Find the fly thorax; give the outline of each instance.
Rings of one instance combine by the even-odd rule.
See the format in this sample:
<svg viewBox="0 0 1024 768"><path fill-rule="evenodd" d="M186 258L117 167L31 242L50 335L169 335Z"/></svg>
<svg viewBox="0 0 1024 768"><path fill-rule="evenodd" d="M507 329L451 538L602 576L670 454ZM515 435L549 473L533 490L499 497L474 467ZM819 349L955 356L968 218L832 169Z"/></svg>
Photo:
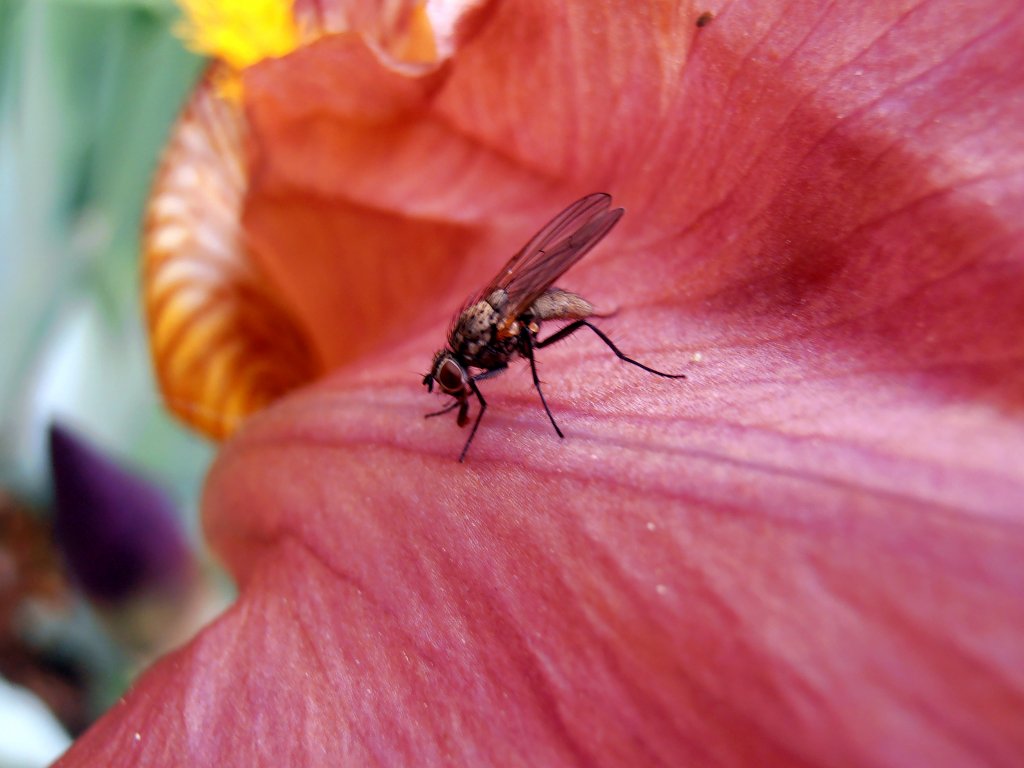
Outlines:
<svg viewBox="0 0 1024 768"><path fill-rule="evenodd" d="M451 338L452 347L471 357L492 340L499 315L498 311L487 301L480 301L464 310L459 319L452 333Z"/></svg>

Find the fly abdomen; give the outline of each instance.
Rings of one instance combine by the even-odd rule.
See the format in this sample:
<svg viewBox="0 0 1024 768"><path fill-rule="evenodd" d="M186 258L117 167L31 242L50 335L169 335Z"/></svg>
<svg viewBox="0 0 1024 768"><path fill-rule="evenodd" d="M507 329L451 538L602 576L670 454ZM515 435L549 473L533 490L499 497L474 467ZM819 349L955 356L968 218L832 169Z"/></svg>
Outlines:
<svg viewBox="0 0 1024 768"><path fill-rule="evenodd" d="M554 319L584 319L594 314L594 307L587 300L576 294L559 288L549 288L534 301L530 308L530 314L538 321Z"/></svg>

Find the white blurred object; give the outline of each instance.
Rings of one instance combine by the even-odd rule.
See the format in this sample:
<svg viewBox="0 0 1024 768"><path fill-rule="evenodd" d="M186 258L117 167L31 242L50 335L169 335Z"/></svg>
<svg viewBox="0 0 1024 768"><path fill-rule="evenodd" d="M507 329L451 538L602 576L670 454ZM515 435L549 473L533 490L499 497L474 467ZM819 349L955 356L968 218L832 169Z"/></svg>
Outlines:
<svg viewBox="0 0 1024 768"><path fill-rule="evenodd" d="M0 768L38 768L49 765L67 749L72 741L56 719L41 701L25 689L15 686L0 677L0 723L4 724L0 731Z"/></svg>

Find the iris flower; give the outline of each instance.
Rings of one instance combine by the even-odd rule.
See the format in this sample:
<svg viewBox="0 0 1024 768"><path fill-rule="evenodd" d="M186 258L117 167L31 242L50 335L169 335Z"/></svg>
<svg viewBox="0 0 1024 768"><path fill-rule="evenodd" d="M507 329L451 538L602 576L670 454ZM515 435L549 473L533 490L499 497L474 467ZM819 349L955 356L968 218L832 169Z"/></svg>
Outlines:
<svg viewBox="0 0 1024 768"><path fill-rule="evenodd" d="M872 0L860 3L712 0L706 4L645 0L322 3L296 2L293 49L244 64L220 63L199 87L173 136L150 209L146 292L157 368L170 406L211 432L230 434L209 477L203 504L206 536L239 582L239 601L188 645L154 665L115 708L71 748L62 765L889 765L1013 765L1024 751L1024 9L1016 0ZM485 385L490 407L465 463L456 463L466 430L422 415L445 404L420 383L454 313L542 223L579 195L606 190L628 211L615 232L559 282L614 314L599 325L625 352L654 367L687 372L687 381L660 380L617 361L595 337L576 336L539 356L546 396L567 438L553 435L524 364Z"/></svg>

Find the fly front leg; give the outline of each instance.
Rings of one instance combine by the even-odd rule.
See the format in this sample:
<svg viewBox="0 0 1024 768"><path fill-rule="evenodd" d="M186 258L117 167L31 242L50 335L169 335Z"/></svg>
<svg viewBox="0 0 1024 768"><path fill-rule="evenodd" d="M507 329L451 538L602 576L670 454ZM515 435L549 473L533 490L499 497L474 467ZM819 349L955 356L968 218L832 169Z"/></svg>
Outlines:
<svg viewBox="0 0 1024 768"><path fill-rule="evenodd" d="M533 346L534 342L531 333L528 328L524 328L520 335L522 351L529 361L533 380L536 389L540 397L543 406L556 433L561 438L565 437L555 421L541 389L541 385L537 371L533 351Z"/></svg>
<svg viewBox="0 0 1024 768"><path fill-rule="evenodd" d="M454 399L451 403L442 409L437 411L428 413L424 415L424 418L429 418L443 415L451 411L460 405L461 400Z"/></svg>
<svg viewBox="0 0 1024 768"><path fill-rule="evenodd" d="M476 433L483 415L487 407L487 404L473 378L470 378L468 383L472 391L478 399L479 405L479 411L473 426L459 458L460 463L464 460L473 439ZM463 406L459 415L459 426L464 426L467 420L466 415L468 408L468 398L462 401Z"/></svg>
<svg viewBox="0 0 1024 768"><path fill-rule="evenodd" d="M467 421L468 407L467 399L465 396L461 398L456 397L450 404L440 410L425 414L423 418L429 418L443 415L453 410L457 407L462 406L457 420L459 426L464 426ZM482 372L471 377L474 382L477 382L489 379L507 370L507 363L496 368Z"/></svg>
<svg viewBox="0 0 1024 768"><path fill-rule="evenodd" d="M507 363L503 363L497 367L482 372L473 376L472 378L474 382L478 382L492 378L506 371L508 367Z"/></svg>

